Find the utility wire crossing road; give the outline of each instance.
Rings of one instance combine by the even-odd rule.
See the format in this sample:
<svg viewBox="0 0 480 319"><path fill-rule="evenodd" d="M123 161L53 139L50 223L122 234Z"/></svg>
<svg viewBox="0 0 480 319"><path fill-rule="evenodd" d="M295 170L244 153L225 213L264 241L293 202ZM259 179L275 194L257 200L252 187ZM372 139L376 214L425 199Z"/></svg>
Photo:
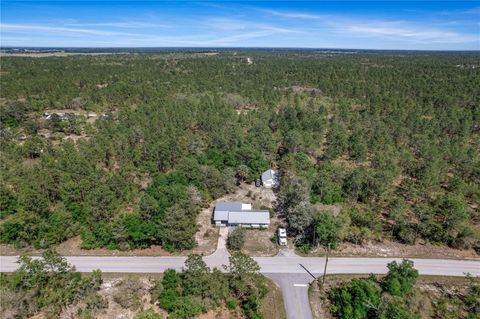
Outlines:
<svg viewBox="0 0 480 319"><path fill-rule="evenodd" d="M308 319L312 318L308 300L308 285L315 279L311 276L318 276L323 273L325 258L318 257L277 256L273 257L258 257L254 258L261 267L261 272L273 280L282 288L288 319ZM131 256L125 257L69 256L65 258L81 272L90 272L98 268L103 272L128 273L159 273L169 269L182 270L186 257L137 257ZM419 259L412 259L415 267L421 275L462 276L468 273L475 276L480 276L480 260ZM394 260L401 261L401 258L329 258L327 274L383 274L387 272L387 264ZM17 260L18 256L0 256L0 272L11 272L18 268ZM208 266L220 268L224 264L228 264L228 256L221 254L214 254L203 258Z"/></svg>

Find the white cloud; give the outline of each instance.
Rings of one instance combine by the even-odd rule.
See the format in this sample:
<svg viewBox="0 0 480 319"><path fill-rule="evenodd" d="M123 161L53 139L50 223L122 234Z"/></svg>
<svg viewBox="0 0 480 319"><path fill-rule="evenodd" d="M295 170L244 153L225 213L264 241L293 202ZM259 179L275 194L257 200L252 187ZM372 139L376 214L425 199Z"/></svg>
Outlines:
<svg viewBox="0 0 480 319"><path fill-rule="evenodd" d="M248 24L248 22L240 20L223 18L209 18L206 23L207 25L216 29L223 30L239 30L246 29Z"/></svg>
<svg viewBox="0 0 480 319"><path fill-rule="evenodd" d="M480 41L478 36L450 31L440 29L428 28L419 25L415 26L405 22L395 22L376 21L378 22L367 23L346 23L339 26L338 32L356 35L366 36L383 37L421 42L440 43L462 43Z"/></svg>
<svg viewBox="0 0 480 319"><path fill-rule="evenodd" d="M259 31L247 32L228 36L220 38L206 42L206 44L211 44L209 45L218 44L230 44L251 39L273 35L275 32L270 31L266 30L262 30L264 31Z"/></svg>
<svg viewBox="0 0 480 319"><path fill-rule="evenodd" d="M372 16L349 15L340 13L332 14L280 11L250 8L246 13L240 10L228 15L210 17L206 16L190 16L176 19L174 23L177 27L161 24L162 20L155 16L145 17L117 17L104 21L88 22L71 19L39 22L35 24L0 23L0 29L4 43L38 43L52 38L52 43L92 43L116 46L245 46L262 43L281 46L298 45L317 47L321 44L332 43L331 47L367 46L381 48L384 44L389 47L398 46L402 48L431 47L442 48L479 47L480 37L478 33L478 22L473 26L471 14L467 19L462 18L418 21L409 16L402 20L389 20L384 16ZM480 11L480 6L466 11L473 13ZM34 42L25 41L27 34ZM131 31L137 33L128 33L122 31Z"/></svg>
<svg viewBox="0 0 480 319"><path fill-rule="evenodd" d="M313 30L325 32L331 31L348 36L383 37L396 40L438 43L463 43L480 42L480 37L479 35L450 31L442 28L432 28L431 26L416 22L403 21L371 20L366 24L367 17L351 17L339 14L315 14L269 10L259 10L271 15L298 21L299 20L311 20L309 21L303 21L305 28L302 30ZM480 14L480 6L463 12L470 14ZM459 21L445 21L442 25L459 25Z"/></svg>
<svg viewBox="0 0 480 319"><path fill-rule="evenodd" d="M271 24L261 23L238 19L232 19L220 17L206 19L206 26L214 29L208 33L210 39L203 41L202 45L214 46L215 45L243 45L245 41L252 39L273 36L271 35L279 34L300 33L301 31L291 28L285 28L276 26ZM219 30L223 32L218 32Z"/></svg>
<svg viewBox="0 0 480 319"><path fill-rule="evenodd" d="M170 25L145 22L137 21L127 21L123 22L114 22L92 23L71 23L65 24L69 26L80 27L87 27L92 26L107 27L130 28L166 28L171 26L168 26Z"/></svg>
<svg viewBox="0 0 480 319"><path fill-rule="evenodd" d="M258 30L269 31L277 33L288 33L297 32L299 31L291 28L284 28L275 26L270 24L266 24L249 21L237 19L219 18L211 18L207 20L206 24L216 30L233 31L242 30L246 30L253 31Z"/></svg>
<svg viewBox="0 0 480 319"><path fill-rule="evenodd" d="M321 19L327 16L321 15L320 15L297 12L290 12L271 10L259 10L268 14L272 15L285 18L300 19L310 20Z"/></svg>
<svg viewBox="0 0 480 319"><path fill-rule="evenodd" d="M136 35L134 34L113 31L92 29L78 28L60 27L41 25L17 24L4 23L0 23L0 30L3 32L35 32L37 31L55 33L78 34L93 35L100 36L123 35Z"/></svg>

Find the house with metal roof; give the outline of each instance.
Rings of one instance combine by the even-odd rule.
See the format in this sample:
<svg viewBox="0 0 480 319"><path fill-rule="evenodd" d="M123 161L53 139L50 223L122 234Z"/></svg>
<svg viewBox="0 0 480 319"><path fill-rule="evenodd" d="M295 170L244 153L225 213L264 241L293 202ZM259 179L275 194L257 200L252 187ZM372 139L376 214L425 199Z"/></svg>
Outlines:
<svg viewBox="0 0 480 319"><path fill-rule="evenodd" d="M213 220L216 226L237 226L253 228L259 228L261 227L268 228L270 223L270 214L268 210L253 210L252 205L239 202L218 202L214 209Z"/></svg>
<svg viewBox="0 0 480 319"><path fill-rule="evenodd" d="M267 188L275 188L279 186L279 175L278 171L277 171L270 169L261 174L261 178L263 186Z"/></svg>

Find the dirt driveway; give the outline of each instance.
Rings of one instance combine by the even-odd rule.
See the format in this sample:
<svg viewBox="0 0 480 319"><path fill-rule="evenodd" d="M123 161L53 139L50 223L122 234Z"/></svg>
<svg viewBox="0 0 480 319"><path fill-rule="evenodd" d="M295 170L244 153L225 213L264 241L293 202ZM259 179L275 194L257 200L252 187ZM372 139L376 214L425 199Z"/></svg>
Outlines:
<svg viewBox="0 0 480 319"><path fill-rule="evenodd" d="M274 207L276 200L276 195L272 189L261 187L257 187L253 184L249 184L243 183L237 189L234 193L228 194L218 199L216 202L221 201L240 201L244 203L250 203L254 208L263 209L269 209Z"/></svg>

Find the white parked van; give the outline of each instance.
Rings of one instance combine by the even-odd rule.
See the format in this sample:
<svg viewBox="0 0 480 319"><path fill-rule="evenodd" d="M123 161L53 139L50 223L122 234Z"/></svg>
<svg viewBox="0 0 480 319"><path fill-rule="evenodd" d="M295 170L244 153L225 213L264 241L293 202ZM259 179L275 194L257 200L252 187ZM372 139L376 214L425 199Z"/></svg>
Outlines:
<svg viewBox="0 0 480 319"><path fill-rule="evenodd" d="M279 245L283 246L287 246L287 240L286 229L284 228L278 228L277 234L278 240Z"/></svg>

